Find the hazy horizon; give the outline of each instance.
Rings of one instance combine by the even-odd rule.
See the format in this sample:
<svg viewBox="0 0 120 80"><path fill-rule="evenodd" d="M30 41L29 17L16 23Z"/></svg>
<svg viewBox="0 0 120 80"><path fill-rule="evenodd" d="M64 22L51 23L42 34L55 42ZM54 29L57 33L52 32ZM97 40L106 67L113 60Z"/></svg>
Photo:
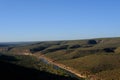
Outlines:
<svg viewBox="0 0 120 80"><path fill-rule="evenodd" d="M66 41L79 40L89 40L96 39L100 39L109 38L107 39L112 38L120 38L120 37L97 37L95 38L85 38L73 39L67 39L55 40L37 40L39 41L35 40L37 41L31 40L26 41L28 40L25 41L24 40L22 41L6 41L0 42L1 43L23 43L26 42L24 43L29 42L27 43L31 42L29 43L34 42L43 42L56 41Z"/></svg>
<svg viewBox="0 0 120 80"><path fill-rule="evenodd" d="M0 38L1 36L0 42L8 42L35 41L47 41L66 40L86 39L96 38L113 37L120 37L120 31L119 33L120 27L120 22L119 24L120 18L120 4L119 6L120 1L118 0L101 0L99 1L93 0L46 0L2 0L0 2L0 12L1 10L0 17Z"/></svg>

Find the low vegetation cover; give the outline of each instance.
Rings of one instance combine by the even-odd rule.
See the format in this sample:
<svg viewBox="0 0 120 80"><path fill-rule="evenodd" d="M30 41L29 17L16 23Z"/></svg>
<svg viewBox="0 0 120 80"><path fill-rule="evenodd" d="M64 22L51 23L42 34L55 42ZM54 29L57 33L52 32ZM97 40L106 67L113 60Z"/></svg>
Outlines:
<svg viewBox="0 0 120 80"><path fill-rule="evenodd" d="M35 64L34 62L34 58L30 58L32 59L27 61L25 56L21 58L20 54L24 55L28 55L32 54L37 55L44 55L49 58L56 62L61 63L76 70L81 74L86 76L88 80L118 80L120 79L119 75L120 67L120 38L101 38L97 39L93 39L79 40L61 41L53 41L39 42L33 43L26 45L11 46L7 47L10 48L6 51L5 52L9 53L13 53L19 56L16 56L17 59L21 59L19 62L18 62L14 64L25 65L30 68L33 67L40 70L44 70L56 74L64 75L68 76L63 72L65 71L57 71L52 68L51 69L51 65L47 66L49 65L46 66L46 64L35 61ZM2 45L1 52L4 51L4 47ZM28 63L30 64L25 64ZM37 67L36 65L37 63ZM23 63L24 62L26 63Z"/></svg>
<svg viewBox="0 0 120 80"><path fill-rule="evenodd" d="M78 70L80 73L85 75L89 77L92 75L95 75L99 77L100 78L102 78L103 75L103 79L104 78L103 74L107 73L108 70L108 72L115 73L117 74L118 72L116 73L117 70L119 71L120 67L120 55L108 54L102 54L100 55L91 55L79 58L67 60L59 61L62 63L73 68ZM111 76L112 79L114 80L119 80L120 77L119 76L115 77L114 76L116 75L111 75L110 75L109 76L107 76L105 77L108 77L108 79L109 80L109 77L110 76ZM115 78L113 79L112 76ZM107 75L109 74L105 74ZM107 78L106 79L105 79L106 80Z"/></svg>
<svg viewBox="0 0 120 80"><path fill-rule="evenodd" d="M77 78L70 76L67 72L63 70L58 68L56 70L53 65L49 64L46 64L41 61L35 57L31 56L21 55L12 55L12 54L10 55L6 54L8 55L3 54L5 55L2 54L0 57L0 63L1 67L0 71L1 71L0 73L2 74L1 78L3 76L7 76L2 78L5 80L7 80L7 78L14 80L78 80Z"/></svg>

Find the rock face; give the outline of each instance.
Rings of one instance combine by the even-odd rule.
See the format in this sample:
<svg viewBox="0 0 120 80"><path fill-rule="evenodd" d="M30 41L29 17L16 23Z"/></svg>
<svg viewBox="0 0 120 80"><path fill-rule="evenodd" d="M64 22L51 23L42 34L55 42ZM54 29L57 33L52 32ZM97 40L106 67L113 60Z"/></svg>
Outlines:
<svg viewBox="0 0 120 80"><path fill-rule="evenodd" d="M89 39L88 44L97 44L97 41L95 40L90 40Z"/></svg>
<svg viewBox="0 0 120 80"><path fill-rule="evenodd" d="M115 52L113 51L117 48L105 48L104 51L107 52Z"/></svg>

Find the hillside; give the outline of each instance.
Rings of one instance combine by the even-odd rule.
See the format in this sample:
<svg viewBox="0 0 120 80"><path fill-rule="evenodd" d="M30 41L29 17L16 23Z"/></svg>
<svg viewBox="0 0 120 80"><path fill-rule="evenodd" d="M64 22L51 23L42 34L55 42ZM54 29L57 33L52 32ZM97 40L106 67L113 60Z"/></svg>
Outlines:
<svg viewBox="0 0 120 80"><path fill-rule="evenodd" d="M11 55L13 56L5 55L1 55L0 58L0 72L1 76L0 78L4 80L9 80L7 79L16 80L77 80L79 79L70 76L64 71L60 69L53 69L55 68L51 65L46 64L41 61L40 61L34 57L30 56L21 56Z"/></svg>
<svg viewBox="0 0 120 80"><path fill-rule="evenodd" d="M54 41L38 42L25 45L11 46L13 47L6 47L9 49L5 51L0 51L2 52L12 54L10 53L17 55L34 55L39 56L43 55L53 60L54 62L59 63L72 68L76 70L80 74L84 75L90 80L119 80L120 62L120 38L100 38L96 39L90 39L82 40L58 41ZM1 49L3 48L5 47L1 47Z"/></svg>

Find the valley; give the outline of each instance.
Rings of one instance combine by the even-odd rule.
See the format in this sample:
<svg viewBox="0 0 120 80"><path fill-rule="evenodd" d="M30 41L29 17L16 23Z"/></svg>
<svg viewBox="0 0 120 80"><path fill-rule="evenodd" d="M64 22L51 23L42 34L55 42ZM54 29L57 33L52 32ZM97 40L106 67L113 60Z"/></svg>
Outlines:
<svg viewBox="0 0 120 80"><path fill-rule="evenodd" d="M61 41L52 41L38 42L34 42L25 45L21 44L18 44L14 46L4 46L5 48L4 50L3 46L1 46L1 50L0 52L3 54L19 56L31 56L37 58L37 59L42 61L45 64L49 65L53 65L53 67L46 68L42 67L42 65L41 65L41 70L46 70L51 73L65 76L76 77L76 79L75 80L79 79L82 80L86 79L89 80L119 80L120 77L117 75L120 75L119 70L120 72L120 38L99 38L97 39L93 39L79 40ZM27 64L24 64L25 59L20 65L24 66L28 65L31 61L26 62ZM36 69L40 68L39 66L33 66L33 64L30 65L26 67L35 67ZM80 79L83 78L85 79ZM36 65L38 65L37 63ZM50 70L48 69L50 68ZM59 69L60 67L60 71ZM66 73L67 72L69 73Z"/></svg>

